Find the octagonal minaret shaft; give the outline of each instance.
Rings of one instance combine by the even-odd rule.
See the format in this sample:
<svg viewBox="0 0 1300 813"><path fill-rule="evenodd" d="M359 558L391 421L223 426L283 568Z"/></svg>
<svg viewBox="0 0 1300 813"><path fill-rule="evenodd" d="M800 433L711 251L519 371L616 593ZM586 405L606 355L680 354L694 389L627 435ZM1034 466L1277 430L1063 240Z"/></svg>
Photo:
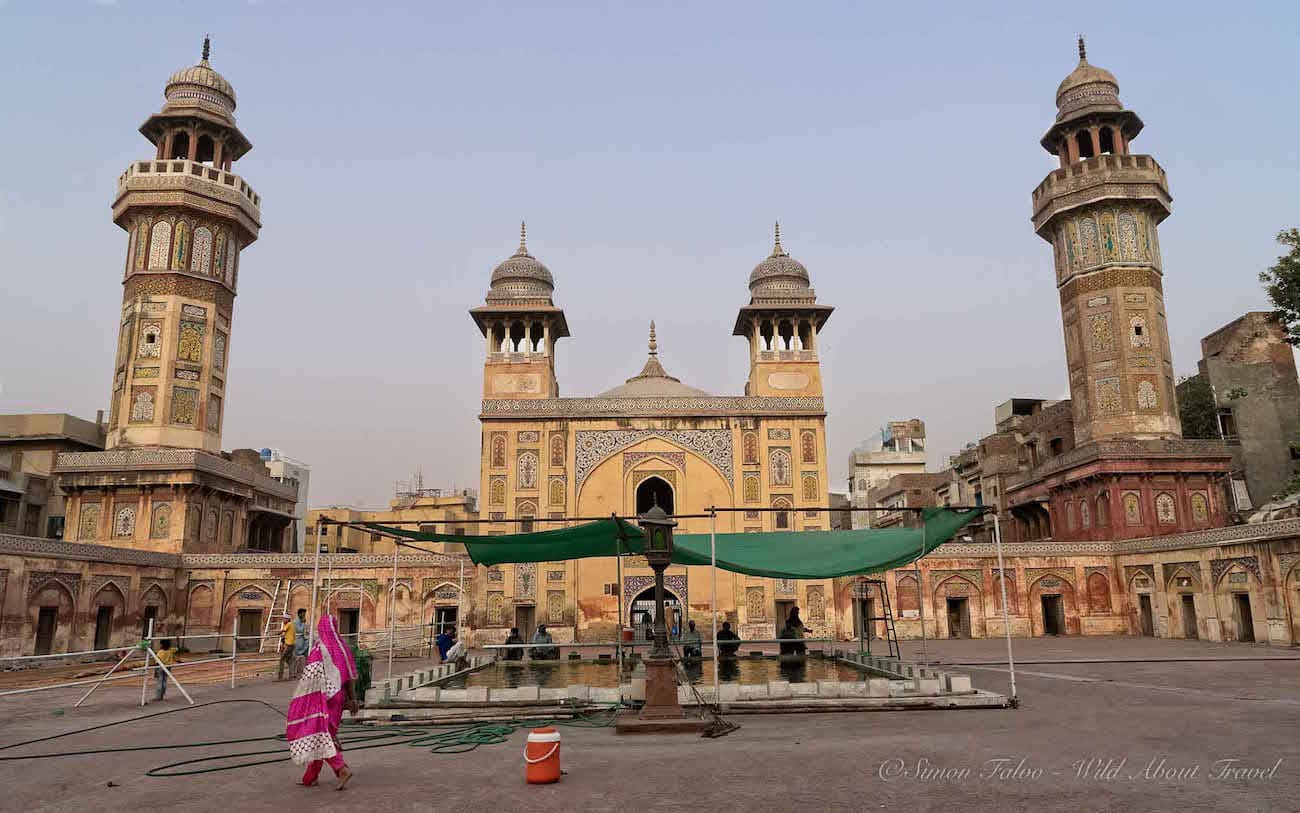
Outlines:
<svg viewBox="0 0 1300 813"><path fill-rule="evenodd" d="M220 453L234 298L237 290L240 252L257 238L260 227L260 199L244 180L230 171L232 164L252 147L234 123L235 93L229 82L209 66L209 42L205 37L201 61L174 73L166 85L164 106L139 128L156 147L154 159L133 162L118 180L113 220L128 233L121 326L115 368L107 445L195 448Z"/></svg>
<svg viewBox="0 0 1300 813"><path fill-rule="evenodd" d="M1061 167L1049 173L1033 193L1033 224L1038 235L1053 245L1077 442L1117 438L1181 438L1174 388L1174 375L1168 339L1157 226L1170 212L1171 201L1165 173L1151 156L1130 154L1130 144L1144 126L1137 115L1120 104L1115 76L1089 63L1080 37L1078 66L1057 88L1057 118L1040 143L1060 159Z"/></svg>

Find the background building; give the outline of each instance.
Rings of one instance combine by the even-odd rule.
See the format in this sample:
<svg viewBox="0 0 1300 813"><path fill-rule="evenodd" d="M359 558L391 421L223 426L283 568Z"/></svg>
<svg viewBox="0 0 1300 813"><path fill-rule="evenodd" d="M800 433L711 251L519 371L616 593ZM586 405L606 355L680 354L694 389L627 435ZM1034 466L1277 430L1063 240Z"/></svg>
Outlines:
<svg viewBox="0 0 1300 813"><path fill-rule="evenodd" d="M309 490L310 468L307 464L284 455L278 449L262 448L260 455L272 479L296 489L295 505L292 512L294 519L288 531L289 536L293 541L292 552L302 552L305 548L305 540L306 530L304 520Z"/></svg>
<svg viewBox="0 0 1300 813"><path fill-rule="evenodd" d="M466 521L479 519L476 492L470 489L420 489L416 491L398 491L388 509L369 510L343 506L310 509L306 514L306 537L308 541L305 551L313 552L312 541L319 541L323 552L342 553L392 554L394 545L393 539L360 529L333 525L318 526L318 520L322 517L339 522L397 524L408 530L461 535L473 535L481 533L476 524ZM421 548L447 553L463 553L463 546L450 543L421 543Z"/></svg>
<svg viewBox="0 0 1300 813"><path fill-rule="evenodd" d="M886 424L880 431L857 446L849 455L849 497L854 507L871 507L869 492L883 485L893 477L902 474L920 474L925 472L927 461L925 423L915 418L908 421L896 421ZM874 519L871 511L859 511L853 513L853 528L873 527Z"/></svg>
<svg viewBox="0 0 1300 813"><path fill-rule="evenodd" d="M98 451L104 449L105 433L102 411L94 423L65 414L0 415L0 533L59 539L63 537L65 521L64 493L51 473L58 453L73 451Z"/></svg>

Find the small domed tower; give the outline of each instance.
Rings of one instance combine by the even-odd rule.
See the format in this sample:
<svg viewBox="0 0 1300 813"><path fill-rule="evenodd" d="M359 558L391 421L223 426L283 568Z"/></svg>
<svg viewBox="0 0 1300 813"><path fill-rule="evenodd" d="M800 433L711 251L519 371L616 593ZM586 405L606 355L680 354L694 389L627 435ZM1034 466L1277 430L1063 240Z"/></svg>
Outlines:
<svg viewBox="0 0 1300 813"><path fill-rule="evenodd" d="M1041 140L1042 147L1060 159L1060 168L1049 173L1032 194L1035 232L1054 247L1056 279L1061 305L1077 443L1113 438L1174 439L1181 437L1167 329L1157 227L1170 213L1171 201L1165 172L1151 156L1130 154L1130 144L1143 128L1142 120L1120 103L1118 82L1110 72L1089 64L1081 36L1078 65L1057 88L1057 119Z"/></svg>
<svg viewBox="0 0 1300 813"><path fill-rule="evenodd" d="M822 396L817 334L833 311L831 306L817 303L807 269L782 247L779 223L776 223L772 253L754 268L749 277L750 303L740 308L732 335L748 338L750 346L750 371L745 393L749 396Z"/></svg>
<svg viewBox="0 0 1300 813"><path fill-rule="evenodd" d="M554 353L556 340L570 335L563 310L553 304L554 279L548 268L529 253L526 243L526 225L521 223L520 242L517 251L494 268L485 305L473 309L469 312L485 338L484 399L558 398L558 383L555 376Z"/></svg>
<svg viewBox="0 0 1300 813"><path fill-rule="evenodd" d="M236 96L232 85L209 65L210 40L204 39L201 61L174 73L165 86L163 107L139 128L156 147L154 159L133 162L118 180L113 218L129 234L124 271L124 294L107 445L194 448L219 454L234 299L237 289L241 251L257 238L260 227L260 198L230 167L252 147L235 123Z"/></svg>

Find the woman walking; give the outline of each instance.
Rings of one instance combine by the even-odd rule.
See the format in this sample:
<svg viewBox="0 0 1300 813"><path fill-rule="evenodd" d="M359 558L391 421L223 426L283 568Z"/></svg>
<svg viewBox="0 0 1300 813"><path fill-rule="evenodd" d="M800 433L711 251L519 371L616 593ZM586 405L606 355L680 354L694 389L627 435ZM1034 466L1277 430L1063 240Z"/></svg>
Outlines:
<svg viewBox="0 0 1300 813"><path fill-rule="evenodd" d="M340 636L332 616L324 614L319 621L317 639L313 644L289 707L286 735L294 764L308 765L300 783L304 786L314 786L324 763L328 763L338 779L336 790L343 790L353 775L342 757L338 733L344 709L355 715L359 706L355 697L356 668L351 652Z"/></svg>

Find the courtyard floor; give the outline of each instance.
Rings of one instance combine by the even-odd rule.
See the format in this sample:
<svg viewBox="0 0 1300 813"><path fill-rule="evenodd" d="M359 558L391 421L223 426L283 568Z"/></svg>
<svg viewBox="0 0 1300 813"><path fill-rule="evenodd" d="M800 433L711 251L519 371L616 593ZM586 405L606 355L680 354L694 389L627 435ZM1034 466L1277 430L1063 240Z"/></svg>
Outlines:
<svg viewBox="0 0 1300 813"><path fill-rule="evenodd" d="M517 809L641 810L937 809L1206 810L1300 810L1300 650L1251 645L1125 638L1058 638L1015 641L1020 709L849 714L734 715L742 729L716 741L690 736L616 736L611 729L562 729L565 776L558 785L531 787L523 783L523 735L464 754L440 755L405 745L345 753L357 775L344 793L334 793L327 775L318 789L296 787L297 772L289 762L178 778L148 778L144 771L167 763L215 753L276 748L268 743L0 762L3 809L44 810L194 809L283 810L306 805L320 809L420 810ZM276 735L284 721L263 705L238 703L211 706L17 749L0 750L0 757L108 747L116 748ZM133 681L99 693L80 709L71 709L79 693L63 690L0 698L0 746L186 705L174 687L165 702L139 709L140 684ZM970 673L978 688L1006 691L1005 646L1000 640L926 642L928 658ZM262 700L284 709L293 685L254 676L234 690L218 683L197 684L190 690L198 703L232 699ZM920 642L903 642L904 656L920 658ZM1260 777L1233 776L1229 769L1259 769ZM396 671L408 671L423 662L406 661Z"/></svg>

